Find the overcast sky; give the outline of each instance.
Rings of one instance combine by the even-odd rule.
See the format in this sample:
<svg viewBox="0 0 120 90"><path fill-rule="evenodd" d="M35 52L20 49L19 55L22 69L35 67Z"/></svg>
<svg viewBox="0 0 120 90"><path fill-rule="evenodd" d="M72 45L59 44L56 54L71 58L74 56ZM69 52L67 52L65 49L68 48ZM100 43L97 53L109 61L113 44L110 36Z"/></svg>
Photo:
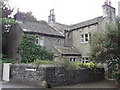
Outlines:
<svg viewBox="0 0 120 90"><path fill-rule="evenodd" d="M102 7L102 6L106 0L9 0L10 5L11 7L15 7L15 11L16 13L18 7L20 11L25 12L32 11L34 16L39 20L43 20L48 21L49 10L53 8L55 9L56 21L57 22L70 25L71 24L79 23L80 22L94 18L98 16L101 16L103 14ZM112 6L116 8L116 13L118 13L118 3L120 0L111 0L111 2Z"/></svg>

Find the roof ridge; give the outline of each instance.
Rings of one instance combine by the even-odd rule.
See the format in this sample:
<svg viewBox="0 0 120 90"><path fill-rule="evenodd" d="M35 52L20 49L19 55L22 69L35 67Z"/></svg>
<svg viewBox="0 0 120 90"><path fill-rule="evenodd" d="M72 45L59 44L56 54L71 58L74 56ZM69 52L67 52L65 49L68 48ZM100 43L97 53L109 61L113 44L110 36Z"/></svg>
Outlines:
<svg viewBox="0 0 120 90"><path fill-rule="evenodd" d="M63 36L65 35L51 26L52 25L47 24L49 27L56 31Z"/></svg>
<svg viewBox="0 0 120 90"><path fill-rule="evenodd" d="M99 16L88 20L82 21L82 22L71 25L69 26L71 27L75 25L76 25L86 22L96 19L103 17L104 16Z"/></svg>

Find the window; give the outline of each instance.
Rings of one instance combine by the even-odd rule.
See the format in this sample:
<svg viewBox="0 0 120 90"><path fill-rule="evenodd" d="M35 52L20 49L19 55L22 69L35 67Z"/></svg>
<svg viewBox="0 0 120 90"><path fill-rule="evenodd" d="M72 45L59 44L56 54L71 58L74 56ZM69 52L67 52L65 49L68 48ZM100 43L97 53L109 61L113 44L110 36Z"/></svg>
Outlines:
<svg viewBox="0 0 120 90"><path fill-rule="evenodd" d="M44 44L44 37L41 37L39 41L40 46L43 46Z"/></svg>
<svg viewBox="0 0 120 90"><path fill-rule="evenodd" d="M42 37L36 36L36 42L35 40L36 45L38 45L43 46L44 44L44 37Z"/></svg>
<svg viewBox="0 0 120 90"><path fill-rule="evenodd" d="M85 42L88 42L88 34L85 34Z"/></svg>
<svg viewBox="0 0 120 90"><path fill-rule="evenodd" d="M75 62L76 60L76 58L70 58L71 63L72 62Z"/></svg>
<svg viewBox="0 0 120 90"><path fill-rule="evenodd" d="M84 43L84 35L81 35L81 43Z"/></svg>
<svg viewBox="0 0 120 90"><path fill-rule="evenodd" d="M38 46L39 44L39 38L40 37L36 36L36 41L35 42Z"/></svg>
<svg viewBox="0 0 120 90"><path fill-rule="evenodd" d="M81 43L88 43L89 39L89 34L82 34L81 37Z"/></svg>
<svg viewBox="0 0 120 90"><path fill-rule="evenodd" d="M87 58L81 58L81 63L85 63L89 62L89 59Z"/></svg>

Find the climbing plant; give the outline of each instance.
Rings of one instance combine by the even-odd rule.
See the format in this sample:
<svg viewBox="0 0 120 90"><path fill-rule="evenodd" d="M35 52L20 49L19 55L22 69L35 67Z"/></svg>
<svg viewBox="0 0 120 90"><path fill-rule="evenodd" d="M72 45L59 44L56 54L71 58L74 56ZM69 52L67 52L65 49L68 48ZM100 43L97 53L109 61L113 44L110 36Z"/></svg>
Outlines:
<svg viewBox="0 0 120 90"><path fill-rule="evenodd" d="M52 60L53 54L54 53L48 52L45 48L41 48L41 46L35 44L36 37L33 35L25 34L24 33L23 38L19 46L18 47L18 53L20 53L21 57L21 62L24 63L30 63L35 62L33 61L37 59L44 60Z"/></svg>

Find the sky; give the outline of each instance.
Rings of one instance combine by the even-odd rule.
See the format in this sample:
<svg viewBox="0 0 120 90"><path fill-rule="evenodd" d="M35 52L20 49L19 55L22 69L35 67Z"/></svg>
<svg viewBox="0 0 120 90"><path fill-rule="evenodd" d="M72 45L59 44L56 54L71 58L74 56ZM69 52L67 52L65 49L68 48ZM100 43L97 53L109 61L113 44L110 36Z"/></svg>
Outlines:
<svg viewBox="0 0 120 90"><path fill-rule="evenodd" d="M56 22L58 22L64 24L70 25L85 21L86 20L87 20L103 15L102 6L106 0L9 0L9 5L10 3L11 8L15 7L13 15L14 14L18 11L17 10L18 7L21 12L27 12L31 11L33 14L37 19L38 20L43 20L48 21L49 10L51 9L55 9L54 10L56 17ZM118 3L120 0L111 0L111 4L115 9L116 7L116 15L118 12Z"/></svg>

